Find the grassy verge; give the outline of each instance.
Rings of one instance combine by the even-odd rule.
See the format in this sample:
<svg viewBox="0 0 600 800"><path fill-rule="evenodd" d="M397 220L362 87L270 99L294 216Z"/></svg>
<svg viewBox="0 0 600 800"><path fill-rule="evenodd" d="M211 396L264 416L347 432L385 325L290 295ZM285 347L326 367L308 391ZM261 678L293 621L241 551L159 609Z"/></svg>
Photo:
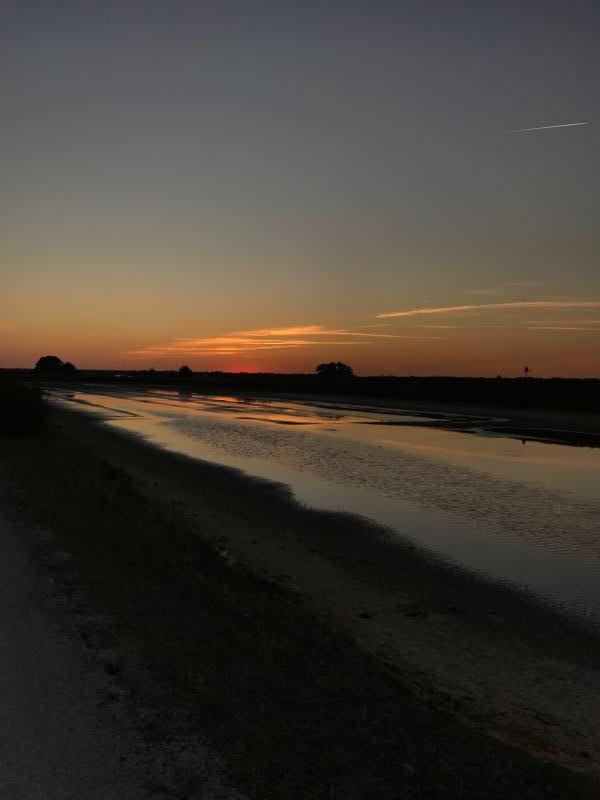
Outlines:
<svg viewBox="0 0 600 800"><path fill-rule="evenodd" d="M584 798L597 796L597 785L540 762L480 735L433 708L422 707L403 687L402 683L340 633L328 629L309 614L293 594L248 575L191 532L178 510L144 498L128 475L104 461L100 453L83 446L52 426L33 439L5 440L0 447L0 456L20 485L31 514L53 531L57 546L71 554L63 575L57 567L57 581L64 593L81 597L80 601L110 621L103 638L127 651L135 651L155 679L147 686L124 670L121 676L141 702L152 704L157 712L147 734L166 738L201 732L226 757L230 781L254 798L401 798ZM118 675L122 668L117 661L109 667Z"/></svg>

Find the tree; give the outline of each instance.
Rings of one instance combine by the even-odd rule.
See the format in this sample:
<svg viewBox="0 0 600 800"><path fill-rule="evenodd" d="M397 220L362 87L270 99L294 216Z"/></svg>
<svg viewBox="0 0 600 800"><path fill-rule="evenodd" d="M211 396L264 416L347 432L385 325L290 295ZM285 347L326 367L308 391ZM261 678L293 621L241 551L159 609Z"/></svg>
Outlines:
<svg viewBox="0 0 600 800"><path fill-rule="evenodd" d="M63 362L59 357L52 355L48 355L40 358L35 365L35 370L39 372L44 372L61 373L71 375L75 373L76 369L75 365L70 362Z"/></svg>
<svg viewBox="0 0 600 800"><path fill-rule="evenodd" d="M355 376L351 367L342 362L330 362L319 364L316 368L316 374L320 377L330 379L334 379L351 378Z"/></svg>
<svg viewBox="0 0 600 800"><path fill-rule="evenodd" d="M184 365L179 368L178 372L180 376L185 377L189 377L193 375L193 373L192 369L188 366Z"/></svg>
<svg viewBox="0 0 600 800"><path fill-rule="evenodd" d="M36 363L35 370L40 371L56 372L61 370L63 366L62 360L56 356L52 355L47 355L40 358Z"/></svg>

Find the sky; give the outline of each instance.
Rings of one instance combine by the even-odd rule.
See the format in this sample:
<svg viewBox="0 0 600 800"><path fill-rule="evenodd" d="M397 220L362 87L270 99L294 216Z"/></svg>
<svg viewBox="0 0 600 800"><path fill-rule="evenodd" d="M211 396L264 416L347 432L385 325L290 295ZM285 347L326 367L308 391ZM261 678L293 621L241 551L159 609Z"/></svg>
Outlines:
<svg viewBox="0 0 600 800"><path fill-rule="evenodd" d="M241 2L5 0L0 4L0 176L0 367L32 366L41 355L52 353L83 368L175 368L307 372L323 361L344 360L360 374L514 375L528 365L533 375L600 376L600 47L600 6L595 0L474 2L291 0Z"/></svg>

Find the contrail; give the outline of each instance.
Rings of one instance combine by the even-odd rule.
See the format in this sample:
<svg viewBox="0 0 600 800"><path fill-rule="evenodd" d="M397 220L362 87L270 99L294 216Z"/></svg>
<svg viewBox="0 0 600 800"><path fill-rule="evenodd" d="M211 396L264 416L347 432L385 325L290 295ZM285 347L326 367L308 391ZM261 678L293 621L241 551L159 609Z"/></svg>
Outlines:
<svg viewBox="0 0 600 800"><path fill-rule="evenodd" d="M595 310L600 308L600 301L513 301L500 303L482 304L472 304L456 306L432 307L425 307L400 311L381 313L377 314L375 318L413 317L423 315L458 313L474 311L524 309L543 309L547 310L564 309L588 309Z"/></svg>
<svg viewBox="0 0 600 800"><path fill-rule="evenodd" d="M557 124L535 127L505 131L505 133L509 134L540 131L561 128L577 127L581 126L585 126L589 124L588 122L574 122L568 123Z"/></svg>

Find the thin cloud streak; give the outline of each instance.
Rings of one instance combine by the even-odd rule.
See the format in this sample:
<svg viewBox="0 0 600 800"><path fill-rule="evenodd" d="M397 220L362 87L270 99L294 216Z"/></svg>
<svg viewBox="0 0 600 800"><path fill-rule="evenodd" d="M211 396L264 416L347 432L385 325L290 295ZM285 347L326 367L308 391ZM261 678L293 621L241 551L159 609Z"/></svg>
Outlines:
<svg viewBox="0 0 600 800"><path fill-rule="evenodd" d="M442 340L447 337L365 333L340 329L329 329L322 326L311 325L280 328L268 328L236 332L224 336L200 338L177 338L168 344L151 346L128 352L127 355L156 358L201 356L206 355L233 355L253 352L321 346L365 346L373 344L372 339L385 340L409 339Z"/></svg>
<svg viewBox="0 0 600 800"><path fill-rule="evenodd" d="M586 327L564 326L529 326L527 329L537 331L583 331L600 333L600 328L596 327L594 328Z"/></svg>
<svg viewBox="0 0 600 800"><path fill-rule="evenodd" d="M288 340L265 342L222 337L218 341L212 340L198 340L180 341L176 340L170 344L153 346L129 352L128 355L165 357L178 355L183 356L208 355L229 355L242 353L282 349L292 349L315 345L316 341L306 340ZM370 344L363 341L331 341L327 340L318 342L324 345L346 345L353 346Z"/></svg>
<svg viewBox="0 0 600 800"><path fill-rule="evenodd" d="M549 285L549 283L537 281L513 281L501 285L489 287L468 289L466 294L479 295L486 295L506 293L510 292L510 290L519 289L541 288Z"/></svg>
<svg viewBox="0 0 600 800"><path fill-rule="evenodd" d="M263 329L237 332L231 335L236 335L252 337L283 337L291 335L318 336L328 335L335 336L353 336L375 338L399 338L395 334L386 334L364 333L356 331L349 331L342 329L328 329L322 326L300 326L298 327Z"/></svg>
<svg viewBox="0 0 600 800"><path fill-rule="evenodd" d="M525 133L532 132L556 129L586 126L590 123L586 122L573 122L571 123L552 124L550 125L504 131L504 133L509 134Z"/></svg>
<svg viewBox="0 0 600 800"><path fill-rule="evenodd" d="M390 318L411 317L423 315L460 313L472 311L505 310L528 308L552 310L557 309L600 309L600 301L512 301L511 302L480 304L469 304L456 306L434 307L425 307L402 311L388 312L377 314L375 318Z"/></svg>
<svg viewBox="0 0 600 800"><path fill-rule="evenodd" d="M518 281L510 282L506 284L507 287L520 288L538 288L550 285L546 282L538 281L531 280L529 281Z"/></svg>
<svg viewBox="0 0 600 800"><path fill-rule="evenodd" d="M559 326L567 326L580 325L584 326L595 325L600 325L600 319L589 319L585 318L558 319L556 320L540 319L530 319L522 321L529 326L546 326L550 325Z"/></svg>
<svg viewBox="0 0 600 800"><path fill-rule="evenodd" d="M333 333L333 331L326 329L322 326L312 325L306 326L298 326L278 328L268 328L245 331L234 332L231 336L243 336L258 337L279 336L310 335L323 335Z"/></svg>

